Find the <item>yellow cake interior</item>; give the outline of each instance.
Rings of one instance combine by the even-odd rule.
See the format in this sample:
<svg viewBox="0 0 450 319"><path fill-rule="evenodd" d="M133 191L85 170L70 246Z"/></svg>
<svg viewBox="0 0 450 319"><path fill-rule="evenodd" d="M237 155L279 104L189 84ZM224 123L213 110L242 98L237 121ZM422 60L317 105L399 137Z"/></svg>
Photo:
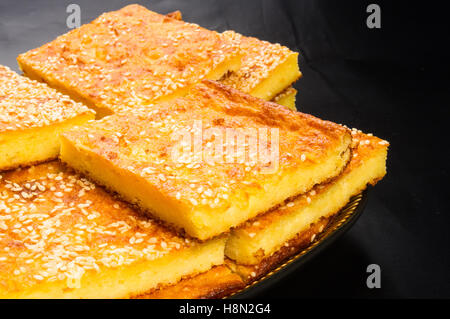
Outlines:
<svg viewBox="0 0 450 319"><path fill-rule="evenodd" d="M85 113L71 119L58 123L43 127L32 128L18 131L12 131L0 132L0 170L14 167L44 161L58 157L60 147L59 134L78 125L81 125L94 118L94 114L90 113Z"/></svg>

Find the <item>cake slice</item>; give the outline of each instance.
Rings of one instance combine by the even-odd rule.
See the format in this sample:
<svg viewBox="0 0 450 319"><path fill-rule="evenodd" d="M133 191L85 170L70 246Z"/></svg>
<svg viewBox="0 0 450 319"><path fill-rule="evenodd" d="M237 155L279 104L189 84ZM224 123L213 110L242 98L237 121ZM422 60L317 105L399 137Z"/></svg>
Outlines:
<svg viewBox="0 0 450 319"><path fill-rule="evenodd" d="M292 110L296 110L296 97L297 91L294 87L289 87L283 91L276 96L275 97L272 101L273 102L287 107Z"/></svg>
<svg viewBox="0 0 450 319"><path fill-rule="evenodd" d="M295 96L297 91L290 86L302 76L298 65L298 53L292 51L286 47L279 44L274 44L251 37L247 37L232 31L225 31L224 35L237 42L243 54L241 62L241 67L235 71L228 72L220 81L241 91L288 107L295 110ZM176 11L166 15L172 18L182 20L182 15L180 11Z"/></svg>
<svg viewBox="0 0 450 319"><path fill-rule="evenodd" d="M310 115L292 111L282 106L259 99L213 81L205 81L192 88L187 96L163 103L153 104L151 108L135 109L131 112L110 116L83 128L69 132L62 137L61 159L75 169L88 175L94 180L119 194L128 201L136 204L160 219L186 231L188 235L204 240L225 232L260 213L264 212L288 198L307 191L317 184L339 175L350 159L351 134L349 130L337 124L321 120Z"/></svg>
<svg viewBox="0 0 450 319"><path fill-rule="evenodd" d="M125 298L140 295L161 285L176 284L182 277L190 276L207 271L213 266L223 264L225 238L218 238L202 243L185 239L153 220L143 217L126 204L114 198L103 190L65 167L60 162L55 161L4 173L0 177L0 298Z"/></svg>
<svg viewBox="0 0 450 319"><path fill-rule="evenodd" d="M46 85L21 76L4 66L0 66L0 171L56 158L59 153L59 134L63 131L85 123L89 120L94 118L94 113L86 107L71 100L67 97L50 88Z"/></svg>
<svg viewBox="0 0 450 319"><path fill-rule="evenodd" d="M336 213L349 202L350 198L365 189L368 184L373 185L386 174L386 163L388 143L374 136L365 134L356 130L352 130L353 139L352 154L352 159L342 174L332 181L316 186L310 191L295 198L287 200L283 205L253 219L232 231L226 245L226 256L240 264L249 265L259 265L260 269L284 258L288 254L295 253L298 249L293 250L290 248L303 246L313 241L317 233L321 232L330 217Z"/></svg>
<svg viewBox="0 0 450 319"><path fill-rule="evenodd" d="M207 30L196 25L150 11L140 5L132 4L117 11L105 13L90 23L73 30L40 47L19 55L18 64L27 76L42 81L95 109L99 118L111 114L121 109L133 108L138 105L146 105L157 100L163 100L182 95L186 92L189 86L203 79L220 79L226 72L239 69L241 57L239 46L230 38L213 31Z"/></svg>

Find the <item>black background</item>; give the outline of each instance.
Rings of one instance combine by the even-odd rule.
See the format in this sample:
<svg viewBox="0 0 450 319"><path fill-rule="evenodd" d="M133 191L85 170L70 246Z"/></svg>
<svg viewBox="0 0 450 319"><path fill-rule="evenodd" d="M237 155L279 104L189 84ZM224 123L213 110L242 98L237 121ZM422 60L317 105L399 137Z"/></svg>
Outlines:
<svg viewBox="0 0 450 319"><path fill-rule="evenodd" d="M366 210L354 227L335 244L302 269L263 293L261 297L277 298L288 297L450 297L450 224L447 183L449 176L447 163L449 158L447 131L449 113L447 68L445 64L449 54L440 46L447 41L448 35L444 8L432 3L373 1L293 0L289 1L154 0L150 1L135 1L161 14L181 9L184 19L218 31L229 29L273 42L278 42L300 52L300 66L303 76L294 86L298 89L297 108L302 111L372 133L391 142L388 163L388 176L370 192ZM18 54L39 46L68 31L66 24L66 6L71 3L80 4L82 23L88 23L103 12L118 9L133 1L81 1L23 1L0 0L0 63L19 71L15 59ZM366 267L373 263L380 264L382 272L381 289L368 289L366 285ZM368 29L366 25L366 8L369 3L378 3L381 8L381 29Z"/></svg>

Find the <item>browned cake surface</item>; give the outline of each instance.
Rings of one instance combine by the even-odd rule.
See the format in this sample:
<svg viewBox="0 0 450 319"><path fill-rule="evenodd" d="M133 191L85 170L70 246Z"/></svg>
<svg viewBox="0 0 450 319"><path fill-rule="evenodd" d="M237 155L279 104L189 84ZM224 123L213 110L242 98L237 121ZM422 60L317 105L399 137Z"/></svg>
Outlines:
<svg viewBox="0 0 450 319"><path fill-rule="evenodd" d="M240 53L237 45L225 37L213 31L207 30L196 25L152 12L139 5L129 5L117 11L105 13L90 23L73 30L38 48L18 56L19 64L27 75L42 80L99 110L104 114L114 112L120 109L145 104L158 99L176 94L195 82L207 77L218 67Z"/></svg>
<svg viewBox="0 0 450 319"><path fill-rule="evenodd" d="M332 219L334 215L330 215L327 217L322 219L316 223L312 224L307 230L301 232L294 238L288 241L279 249L271 255L262 259L260 263L255 265L244 265L227 258L226 263L235 273L239 274L244 281L248 284L261 278L280 265L290 257L298 253L303 249L307 248L317 237L324 229Z"/></svg>
<svg viewBox="0 0 450 319"><path fill-rule="evenodd" d="M24 291L29 288L58 281L73 282L87 273L99 272L106 268L125 267L141 260L153 260L172 252L185 249L193 244L160 226L155 222L140 216L126 204L116 200L100 188L62 166L59 162L51 162L29 168L1 173L0 178L0 294Z"/></svg>
<svg viewBox="0 0 450 319"><path fill-rule="evenodd" d="M111 116L79 130L66 133L64 137L78 149L85 149L122 170L141 177L162 195L162 200L180 205L187 211L209 209L211 216L218 217L231 206L241 206L245 209L250 195L262 193L266 183L320 164L330 157L330 153L338 149L346 150L350 136L349 130L337 124L319 119L307 114L291 111L282 106L255 98L213 81L204 81L203 84L193 87L188 96L167 102L153 105L151 109L135 109L131 112ZM200 120L204 128L275 128L279 130L279 168L272 173L262 172L268 163L246 161L245 163L228 162L224 159L211 164L206 161L194 162L189 158L182 161L173 159L172 152L178 141L172 136L183 129L194 127L194 120ZM208 149L211 139L203 138L202 149ZM294 194L300 189L289 190ZM340 173L340 169L332 173L335 175Z"/></svg>
<svg viewBox="0 0 450 319"><path fill-rule="evenodd" d="M78 116L82 114L93 113L87 107L75 102L68 97L62 94L44 84L34 81L19 75L7 67L0 65L0 133L11 131L20 131L33 128L49 126Z"/></svg>
<svg viewBox="0 0 450 319"><path fill-rule="evenodd" d="M243 288L244 282L238 274L234 273L226 266L221 265L214 267L208 271L192 277L183 279L175 285L167 286L137 297L139 299L201 299L222 298L239 289Z"/></svg>

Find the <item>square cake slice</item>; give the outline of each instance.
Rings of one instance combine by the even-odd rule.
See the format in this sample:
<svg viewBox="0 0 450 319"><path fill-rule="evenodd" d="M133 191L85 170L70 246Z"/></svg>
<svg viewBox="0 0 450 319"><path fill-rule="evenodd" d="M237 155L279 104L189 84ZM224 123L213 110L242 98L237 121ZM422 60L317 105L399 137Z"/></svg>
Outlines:
<svg viewBox="0 0 450 319"><path fill-rule="evenodd" d="M85 123L94 118L94 112L81 104L74 101L43 84L21 76L8 68L0 65L0 171L56 158L59 153L59 134L63 131Z"/></svg>
<svg viewBox="0 0 450 319"><path fill-rule="evenodd" d="M185 239L154 221L142 216L127 204L116 199L102 189L72 171L56 161L0 174L0 298L125 298L141 295L162 285L176 284L183 276L190 276L207 271L212 267L223 263L225 239L220 237L203 243Z"/></svg>
<svg viewBox="0 0 450 319"><path fill-rule="evenodd" d="M186 231L191 236L204 240L227 231L231 228L281 203L288 198L307 191L314 186L340 174L350 159L351 134L349 130L340 125L305 114L292 111L282 106L259 99L213 81L204 81L192 88L187 96L126 113L110 116L83 128L66 133L62 138L61 159L75 169L88 175L94 180L159 218Z"/></svg>
<svg viewBox="0 0 450 319"><path fill-rule="evenodd" d="M386 174L386 163L388 144L389 143L376 137L367 135L357 130L352 130L353 140L351 161L342 174L332 181L316 186L307 193L286 201L283 205L253 219L248 221L240 227L232 230L226 245L226 256L241 264L259 264L266 260L265 264L282 259L286 253L296 253L291 249L304 243L309 244L323 228L323 222L336 213L349 202L350 198L365 189L368 184L373 185Z"/></svg>
<svg viewBox="0 0 450 319"><path fill-rule="evenodd" d="M285 90L301 77L301 74L298 63L298 53L292 51L288 48L279 44L275 44L252 37L247 37L233 31L226 31L223 34L238 43L244 55L241 62L241 66L238 70L229 72L221 79L222 83L233 87L241 91L266 100L272 100L279 94Z"/></svg>
<svg viewBox="0 0 450 319"><path fill-rule="evenodd" d="M145 105L157 100L163 100L182 95L186 92L189 86L203 79L220 79L226 72L238 69L240 65L241 55L238 45L231 39L223 35L177 19L158 14L138 5L129 5L117 11L105 13L90 23L73 30L40 47L19 55L18 62L25 74L34 79L47 82L51 86L92 107L97 111L98 118L111 114L121 109L133 108L137 105Z"/></svg>

